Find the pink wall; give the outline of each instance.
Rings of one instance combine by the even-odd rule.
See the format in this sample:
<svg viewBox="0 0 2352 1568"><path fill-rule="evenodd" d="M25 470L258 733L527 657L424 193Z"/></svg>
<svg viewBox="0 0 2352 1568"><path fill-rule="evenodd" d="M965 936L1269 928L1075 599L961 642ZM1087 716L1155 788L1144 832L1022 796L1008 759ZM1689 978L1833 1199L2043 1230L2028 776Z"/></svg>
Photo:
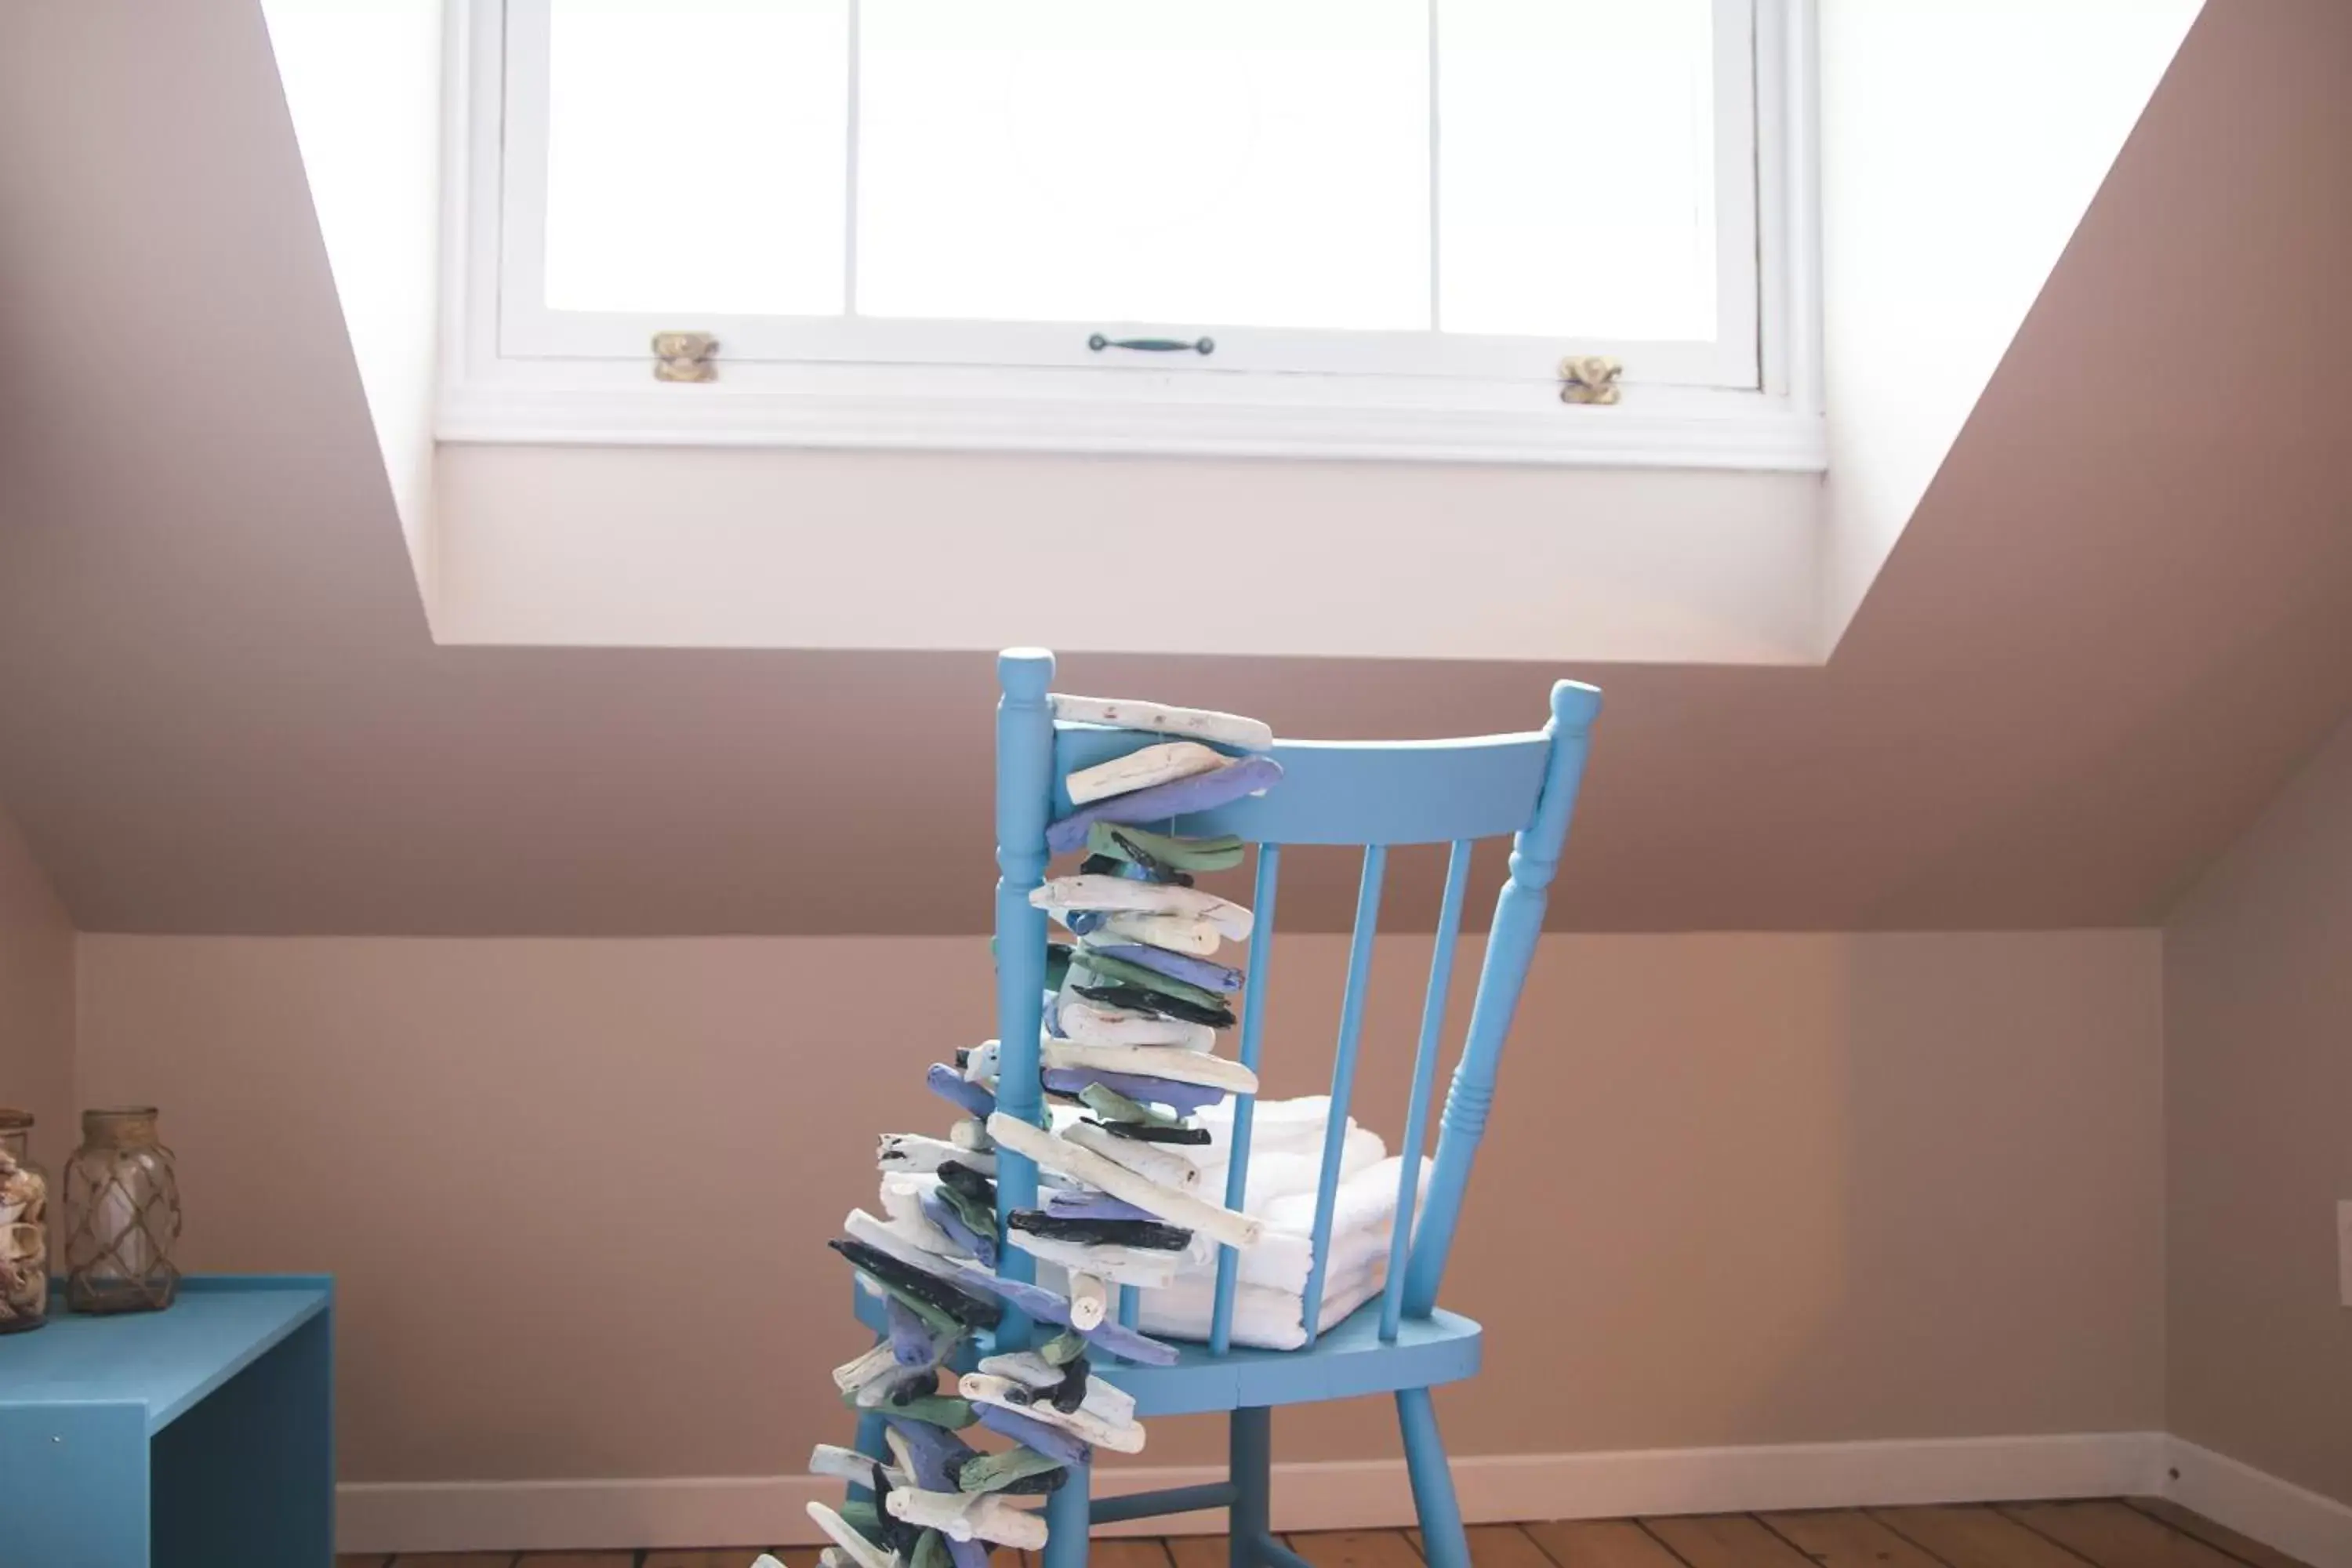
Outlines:
<svg viewBox="0 0 2352 1568"><path fill-rule="evenodd" d="M5 808L0 808L0 1103L30 1110L37 1117L35 1156L54 1173L77 1141L70 1117L73 1102L75 935L65 910Z"/></svg>
<svg viewBox="0 0 2352 1568"><path fill-rule="evenodd" d="M2176 1434L2304 1487L2352 1504L2352 1310L2339 1305L2335 1204L2352 1195L2352 723L2325 746L2178 910L2165 933L2168 1208L2168 1413Z"/></svg>
<svg viewBox="0 0 2352 1568"><path fill-rule="evenodd" d="M80 1071L87 1094L160 1102L189 1194L188 1261L205 1269L332 1269L342 1289L342 1468L354 1481L796 1474L813 1442L844 1433L824 1369L859 1349L843 1268L821 1246L850 1205L872 1202L874 1132L943 1123L918 1069L983 1027L990 976L983 938L586 940L190 938L86 935ZM1549 937L1539 955L1447 1297L1490 1325L1489 1375L1441 1400L1456 1451L1468 1454L2158 1427L2162 1414L2159 945L2153 931L1990 935ZM1328 1054L1346 939L1299 935L1280 944L1269 989L1276 1092L1306 1090ZM1363 1103L1374 1122L1396 1125L1426 937L1384 943ZM1394 1451L1386 1411L1338 1405L1284 1416L1286 1459L1348 1458ZM1195 1463L1221 1453L1213 1431L1170 1423L1152 1436L1153 1464Z"/></svg>
<svg viewBox="0 0 2352 1568"><path fill-rule="evenodd" d="M86 928L162 932L655 935L957 931L986 919L988 653L436 647L431 642L258 11L250 0L54 0L0 8L0 175L10 336L0 360L0 468L23 525L0 529L0 787ZM1611 704L1554 921L1582 930L2042 929L2151 921L2352 701L2352 531L2343 527L2341 433L2352 420L2351 216L2311 194L2352 186L2352 5L2286 0L2207 9L1826 668L1599 668ZM1175 695L1260 714L1291 735L1432 734L1530 724L1557 666L1099 657L1069 661L1072 688ZM968 491L970 516L1113 514L1157 469L1081 460L903 459L873 454L797 465L844 496L924 503ZM1253 549L1276 510L1349 526L1365 477L1334 489L1234 462L1197 481L1217 538ZM1430 540L1479 533L1501 498L1579 536L1576 496L1474 466L1409 484ZM1345 871L1285 889L1292 929L1344 929L1354 883ZM932 897L905 868L979 866L970 899ZM1398 573L1392 596L1350 606L1360 621L1415 615L1421 581ZM770 528L809 524L780 498ZM1432 878L1397 893L1434 908Z"/></svg>

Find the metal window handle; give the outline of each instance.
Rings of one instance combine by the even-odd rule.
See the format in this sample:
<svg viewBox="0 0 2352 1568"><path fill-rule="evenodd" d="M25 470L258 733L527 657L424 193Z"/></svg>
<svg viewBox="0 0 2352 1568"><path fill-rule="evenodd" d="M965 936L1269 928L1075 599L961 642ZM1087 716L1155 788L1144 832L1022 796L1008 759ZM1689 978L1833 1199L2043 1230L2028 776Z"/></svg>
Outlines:
<svg viewBox="0 0 2352 1568"><path fill-rule="evenodd" d="M1213 353L1215 346L1213 340L1206 336L1192 341L1165 338L1111 339L1098 332L1088 337L1087 345L1091 351L1098 353L1109 348L1152 353L1193 352L1204 356Z"/></svg>

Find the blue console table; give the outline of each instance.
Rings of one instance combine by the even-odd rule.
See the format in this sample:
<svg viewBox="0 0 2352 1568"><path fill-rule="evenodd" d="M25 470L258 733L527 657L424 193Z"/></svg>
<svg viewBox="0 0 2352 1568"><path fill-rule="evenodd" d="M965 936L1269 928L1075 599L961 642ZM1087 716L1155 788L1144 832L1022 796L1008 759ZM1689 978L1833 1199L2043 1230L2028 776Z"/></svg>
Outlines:
<svg viewBox="0 0 2352 1568"><path fill-rule="evenodd" d="M185 1279L174 1305L164 1312L99 1317L56 1312L41 1330L0 1338L0 1568L328 1568L333 1557L331 1280L323 1277L201 1277Z"/></svg>

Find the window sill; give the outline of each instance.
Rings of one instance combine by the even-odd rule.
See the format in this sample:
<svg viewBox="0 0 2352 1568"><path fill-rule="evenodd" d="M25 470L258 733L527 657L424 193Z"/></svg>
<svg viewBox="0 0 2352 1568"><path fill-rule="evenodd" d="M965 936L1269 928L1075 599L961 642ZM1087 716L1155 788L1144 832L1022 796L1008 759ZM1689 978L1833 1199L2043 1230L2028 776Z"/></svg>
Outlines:
<svg viewBox="0 0 2352 1568"><path fill-rule="evenodd" d="M1292 375L1233 378L1127 372L720 364L719 383L655 384L646 363L501 361L443 387L436 434L448 443L750 447L1104 454L1821 472L1827 465L1822 416L1786 398L1755 392L1633 386L1615 406L1564 405L1551 385L1423 382L1364 385L1364 379Z"/></svg>

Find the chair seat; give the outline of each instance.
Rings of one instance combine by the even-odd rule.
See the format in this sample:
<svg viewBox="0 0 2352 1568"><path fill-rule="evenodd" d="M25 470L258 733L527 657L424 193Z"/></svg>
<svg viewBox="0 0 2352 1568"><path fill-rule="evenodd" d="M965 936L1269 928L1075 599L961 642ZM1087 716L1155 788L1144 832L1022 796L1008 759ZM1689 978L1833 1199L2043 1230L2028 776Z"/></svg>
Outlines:
<svg viewBox="0 0 2352 1568"><path fill-rule="evenodd" d="M1114 1384L1135 1397L1139 1417L1219 1412L1305 1403L1426 1387L1467 1378L1478 1371L1482 1356L1482 1325L1465 1317L1437 1309L1427 1320L1404 1319L1393 1343L1379 1339L1381 1300L1376 1296L1304 1349L1286 1351L1235 1348L1218 1357L1204 1344L1175 1343L1181 1358L1171 1366L1142 1366L1106 1357L1096 1364ZM878 1332L886 1330L882 1305L862 1290L856 1292L858 1318ZM980 1353L993 1353L983 1333Z"/></svg>

